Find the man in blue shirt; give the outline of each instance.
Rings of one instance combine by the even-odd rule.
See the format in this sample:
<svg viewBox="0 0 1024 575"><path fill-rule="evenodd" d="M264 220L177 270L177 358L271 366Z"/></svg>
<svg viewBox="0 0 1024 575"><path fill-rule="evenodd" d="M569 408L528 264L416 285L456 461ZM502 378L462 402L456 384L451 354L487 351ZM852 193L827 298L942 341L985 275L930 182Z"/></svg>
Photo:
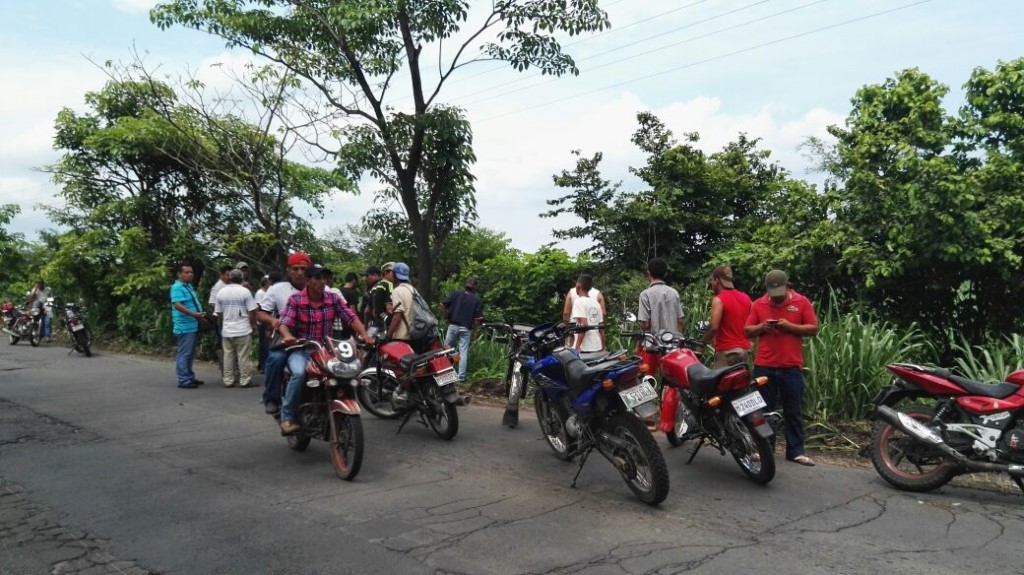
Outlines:
<svg viewBox="0 0 1024 575"><path fill-rule="evenodd" d="M172 310L173 332L177 340L176 363L177 386L182 389L195 389L204 382L195 379L193 367L200 321L205 321L197 295L191 284L194 275L193 268L186 264L179 264L176 269L177 279L170 289L170 298Z"/></svg>
<svg viewBox="0 0 1024 575"><path fill-rule="evenodd" d="M460 383L465 383L467 373L470 342L473 328L483 321L482 301L477 292L477 280L471 277L466 280L464 290L454 292L442 302L441 307L449 322L445 338L445 346L453 346L457 340L460 357L458 369Z"/></svg>

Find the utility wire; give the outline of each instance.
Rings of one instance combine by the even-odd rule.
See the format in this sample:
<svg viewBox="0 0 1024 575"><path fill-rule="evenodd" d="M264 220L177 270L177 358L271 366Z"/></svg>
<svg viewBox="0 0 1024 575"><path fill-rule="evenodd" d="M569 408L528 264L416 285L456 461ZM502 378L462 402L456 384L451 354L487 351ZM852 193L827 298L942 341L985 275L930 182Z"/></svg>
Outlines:
<svg viewBox="0 0 1024 575"><path fill-rule="evenodd" d="M575 99L606 90L689 68L754 50L832 29L902 10L927 3L932 0L920 0L920 1L858 17L834 24L810 30L752 46L661 71L608 85L589 91L492 116L476 121L477 124L535 109Z"/></svg>
<svg viewBox="0 0 1024 575"><path fill-rule="evenodd" d="M825 2L831 0L816 0L809 3L737 24L650 50L621 58L599 65L586 68L587 73L612 65L647 55L746 26ZM579 60L581 62L657 38L749 8L762 4L771 0L762 0L752 4L712 17L676 28L653 36L595 54ZM525 87L503 92L493 96L462 102L463 105L470 105L530 89L556 81L561 78L554 77ZM474 95L488 92L540 76L542 74L533 74L501 84L463 95L463 98Z"/></svg>

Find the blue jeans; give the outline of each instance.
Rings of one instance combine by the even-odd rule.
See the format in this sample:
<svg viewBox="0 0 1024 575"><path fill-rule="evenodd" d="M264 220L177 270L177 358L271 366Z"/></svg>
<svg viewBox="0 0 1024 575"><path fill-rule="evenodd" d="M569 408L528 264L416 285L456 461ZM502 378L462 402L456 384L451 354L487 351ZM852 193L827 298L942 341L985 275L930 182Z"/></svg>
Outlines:
<svg viewBox="0 0 1024 575"><path fill-rule="evenodd" d="M176 357L176 365L177 385L182 386L188 384L195 380L195 375L193 369L193 365L198 337L198 332L189 332L191 333L175 334L177 340Z"/></svg>
<svg viewBox="0 0 1024 575"><path fill-rule="evenodd" d="M453 324L449 324L446 334L444 344L447 347L452 347L458 340L458 350L461 358L459 362L458 371L460 382L465 382L468 365L468 356L472 331L470 329Z"/></svg>
<svg viewBox="0 0 1024 575"><path fill-rule="evenodd" d="M267 359L269 353L270 335L268 327L260 322L257 326L258 348L258 359L257 368L260 370L265 370Z"/></svg>
<svg viewBox="0 0 1024 575"><path fill-rule="evenodd" d="M802 414L802 406L804 387L804 382L801 369L796 367L786 368L775 368L754 365L754 377L768 376L768 382L761 392L767 404L767 409L771 411L776 409L777 399L781 395L781 403L784 414L784 429L786 440L786 459L792 459L805 453L805 437Z"/></svg>
<svg viewBox="0 0 1024 575"><path fill-rule="evenodd" d="M42 320L42 336L46 338L52 338L52 318L50 313L44 313Z"/></svg>
<svg viewBox="0 0 1024 575"><path fill-rule="evenodd" d="M287 362L291 375L285 394L283 405L281 407L281 413L280 420L296 422L296 410L306 378L306 367L310 356L304 350L297 350L292 352L288 355Z"/></svg>
<svg viewBox="0 0 1024 575"><path fill-rule="evenodd" d="M264 368L264 382L265 386L262 403L265 405L269 402L280 403L281 399L281 382L283 378L284 369L288 361L288 352L281 350L269 351Z"/></svg>

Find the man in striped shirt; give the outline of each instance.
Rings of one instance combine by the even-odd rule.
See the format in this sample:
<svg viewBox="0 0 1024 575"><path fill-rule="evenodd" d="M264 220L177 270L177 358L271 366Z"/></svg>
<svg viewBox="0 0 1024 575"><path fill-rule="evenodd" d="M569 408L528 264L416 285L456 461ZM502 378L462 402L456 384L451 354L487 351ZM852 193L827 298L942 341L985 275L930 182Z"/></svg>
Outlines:
<svg viewBox="0 0 1024 575"><path fill-rule="evenodd" d="M340 296L326 290L325 267L312 265L305 270L306 284L304 289L291 295L275 329L281 333L285 347L293 345L300 339L322 342L330 335L334 319L339 318L369 345L374 341L366 332L362 323ZM281 410L280 426L283 434L291 434L301 429L296 419L296 408L304 381L309 355L300 349L289 353L288 364L291 374Z"/></svg>

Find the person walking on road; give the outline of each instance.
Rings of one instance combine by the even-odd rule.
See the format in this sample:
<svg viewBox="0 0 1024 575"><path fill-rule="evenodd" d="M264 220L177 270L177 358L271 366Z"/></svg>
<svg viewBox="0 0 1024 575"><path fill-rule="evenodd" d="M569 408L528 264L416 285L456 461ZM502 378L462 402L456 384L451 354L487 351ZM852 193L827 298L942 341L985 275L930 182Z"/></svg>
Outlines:
<svg viewBox="0 0 1024 575"><path fill-rule="evenodd" d="M477 292L478 283L476 278L470 277L465 281L464 289L451 293L441 304L441 309L449 323L445 336L444 345L448 347L458 344L460 359L458 369L460 383L465 384L467 374L470 344L474 328L483 322L483 314L482 301Z"/></svg>

